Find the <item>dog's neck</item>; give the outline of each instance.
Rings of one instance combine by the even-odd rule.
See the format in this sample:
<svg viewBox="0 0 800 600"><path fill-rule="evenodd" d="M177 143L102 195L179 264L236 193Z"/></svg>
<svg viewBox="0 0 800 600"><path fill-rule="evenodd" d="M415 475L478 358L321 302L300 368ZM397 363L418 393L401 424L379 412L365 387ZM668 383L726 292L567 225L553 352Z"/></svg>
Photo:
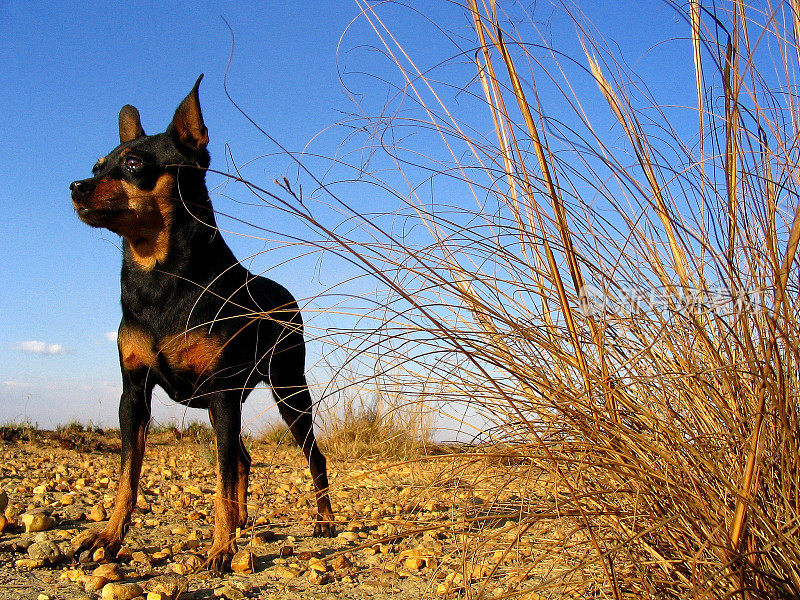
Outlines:
<svg viewBox="0 0 800 600"><path fill-rule="evenodd" d="M153 219L153 225L124 237L124 266L146 273L153 272L166 273L191 279L193 266L202 268L204 272L221 260L228 268L235 260L223 240L218 230L213 210L204 184L190 194L181 189L180 199ZM191 202L187 198L197 198Z"/></svg>

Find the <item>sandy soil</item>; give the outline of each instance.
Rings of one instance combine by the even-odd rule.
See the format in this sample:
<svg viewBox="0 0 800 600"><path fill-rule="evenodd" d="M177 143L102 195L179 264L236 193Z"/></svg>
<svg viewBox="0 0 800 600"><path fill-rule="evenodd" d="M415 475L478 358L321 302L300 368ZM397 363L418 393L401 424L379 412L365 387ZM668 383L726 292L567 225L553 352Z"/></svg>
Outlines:
<svg viewBox="0 0 800 600"><path fill-rule="evenodd" d="M154 600L181 598L390 598L458 597L466 584L493 568L491 563L464 561L460 524L466 511L479 507L485 500L465 485L455 458L437 457L403 464L393 461L328 459L333 501L338 520L337 537L330 539L311 538L312 485L302 456L297 448L257 442L252 448L250 525L242 533L237 546L252 554L254 571L214 576L206 571L194 572L209 544L212 529L214 476L213 455L208 444L175 437L168 432L150 436L137 510L118 562L123 583L138 583L144 597ZM113 501L118 463L118 441L114 435L79 432L64 436L39 431L27 439L8 434L0 444L0 486L8 494L8 524L0 537L0 599L75 599L111 595L109 590L86 591L105 582L90 577L109 557L76 554L71 541L83 531L100 527ZM52 516L46 531L25 533L21 525L25 513ZM496 576L494 596L511 590L513 583Z"/></svg>

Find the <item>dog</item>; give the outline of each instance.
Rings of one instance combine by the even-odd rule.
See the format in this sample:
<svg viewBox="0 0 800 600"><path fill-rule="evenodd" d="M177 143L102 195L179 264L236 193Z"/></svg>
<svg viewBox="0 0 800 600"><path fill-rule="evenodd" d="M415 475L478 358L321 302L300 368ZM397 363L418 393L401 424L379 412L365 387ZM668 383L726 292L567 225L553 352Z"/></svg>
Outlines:
<svg viewBox="0 0 800 600"><path fill-rule="evenodd" d="M281 415L305 455L315 485L317 512L313 536L333 536L334 518L329 499L326 461L315 440L312 418L312 402L305 376L305 347L301 314L294 298L284 287L269 279L252 274L239 263L218 230L204 178L210 163L208 132L202 116L198 92L202 73L163 134L145 135L137 108L126 104L119 113L120 145L95 163L92 177L71 183L71 201L80 219L91 227L106 228L122 237L121 303L123 312L117 340L123 387L119 408L121 443L121 472L113 510L106 527L83 540L82 549L104 548L114 555L120 548L134 509L151 412L151 393L157 384L177 403L209 410L218 456L213 539L205 566L214 571L226 571L236 550L235 531L246 524L248 483L251 459L241 437L241 405L255 386L263 381L272 389Z"/></svg>

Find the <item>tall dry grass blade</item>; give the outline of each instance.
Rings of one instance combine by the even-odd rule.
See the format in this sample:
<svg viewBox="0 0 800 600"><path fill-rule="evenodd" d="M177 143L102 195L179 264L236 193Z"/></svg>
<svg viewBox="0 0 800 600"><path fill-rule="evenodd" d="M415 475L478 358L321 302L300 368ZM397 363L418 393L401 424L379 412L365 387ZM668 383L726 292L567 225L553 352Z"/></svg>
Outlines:
<svg viewBox="0 0 800 600"><path fill-rule="evenodd" d="M701 173L703 173L704 164L703 157L705 136L704 117L704 105L703 96L704 92L703 81L703 72L701 50L701 30L700 7L699 0L690 0L690 18L692 45L695 74L696 93L698 116L698 128L699 138L698 147L700 154Z"/></svg>
<svg viewBox="0 0 800 600"><path fill-rule="evenodd" d="M519 200L515 166L512 153L517 144L513 128L508 121L508 114L498 80L496 76L486 40L484 26L474 1L470 7L483 61L478 60L476 55L477 70L495 128L513 210L512 212L517 225L520 239L520 249L527 262L533 261L534 267L532 276L535 281L541 297L545 299L544 286L540 273L544 271L541 256L537 252L532 253L532 260L529 254L527 237L534 231L528 231ZM543 316L549 333L555 330L548 301L542 301ZM530 189L530 185L526 182L525 189ZM548 333L552 341L552 334ZM496 8L493 3L492 10Z"/></svg>
<svg viewBox="0 0 800 600"><path fill-rule="evenodd" d="M698 160L700 183L700 197L705 196L706 192L707 178L705 166L705 146L706 142L705 121L703 67L701 49L702 45L701 34L701 11L699 0L690 0L689 6L690 10L690 21L694 67L696 91L696 98L698 118ZM705 222L706 207L701 208L701 222ZM705 288L705 277L699 277L702 288Z"/></svg>
<svg viewBox="0 0 800 600"><path fill-rule="evenodd" d="M655 170L652 159L648 150L649 144L641 132L634 119L624 113L621 102L611 84L604 75L597 61L589 53L584 44L584 51L592 73L599 88L620 123L623 127L635 151L638 166L642 169L648 182L657 214L667 236L673 259L673 267L684 290L690 290L691 283L684 249L676 234L672 219L663 196L661 187L655 175ZM668 273L658 265L659 274L665 286L672 288L672 284Z"/></svg>
<svg viewBox="0 0 800 600"><path fill-rule="evenodd" d="M798 246L800 243L800 204L798 204L795 209L791 227L778 278L776 282L775 313L777 319L786 300L786 291L792 266L796 259ZM792 173L800 185L800 175L795 168Z"/></svg>
<svg viewBox="0 0 800 600"><path fill-rule="evenodd" d="M739 94L739 75L738 66L739 62L738 43L738 37L735 30L732 37L728 42L723 73L725 109L725 155L724 170L726 178L726 190L728 201L727 219L728 225L728 236L727 259L733 271L737 236L738 215L737 192L738 168L738 136L739 114L738 98ZM731 280L730 284L738 288L738 282Z"/></svg>
<svg viewBox="0 0 800 600"><path fill-rule="evenodd" d="M800 64L800 0L790 0L793 34L794 32L794 45L795 55L797 59L797 63Z"/></svg>
<svg viewBox="0 0 800 600"><path fill-rule="evenodd" d="M569 229L558 189L542 142L513 61L502 38L502 31L498 23L494 22L495 33L491 40L499 51L510 78L512 89L533 144L538 164L557 222L570 272L576 289L583 288L583 278L577 263ZM551 278L556 287L562 313L567 322L576 358L585 383L585 390L587 397L592 388L583 348L579 340L573 311L568 300L563 282L548 240L543 236L542 243L545 249ZM472 10L475 15L478 9L475 0L470 0ZM530 187L530 201L532 206L536 206Z"/></svg>

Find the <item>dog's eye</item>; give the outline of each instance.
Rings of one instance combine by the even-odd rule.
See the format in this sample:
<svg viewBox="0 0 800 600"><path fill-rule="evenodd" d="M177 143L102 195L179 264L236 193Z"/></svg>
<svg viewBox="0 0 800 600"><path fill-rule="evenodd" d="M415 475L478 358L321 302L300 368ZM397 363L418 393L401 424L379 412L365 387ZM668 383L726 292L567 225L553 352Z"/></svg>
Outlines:
<svg viewBox="0 0 800 600"><path fill-rule="evenodd" d="M141 159L131 156L130 156L125 159L125 167L128 171L133 172L137 170L142 167L143 163Z"/></svg>

